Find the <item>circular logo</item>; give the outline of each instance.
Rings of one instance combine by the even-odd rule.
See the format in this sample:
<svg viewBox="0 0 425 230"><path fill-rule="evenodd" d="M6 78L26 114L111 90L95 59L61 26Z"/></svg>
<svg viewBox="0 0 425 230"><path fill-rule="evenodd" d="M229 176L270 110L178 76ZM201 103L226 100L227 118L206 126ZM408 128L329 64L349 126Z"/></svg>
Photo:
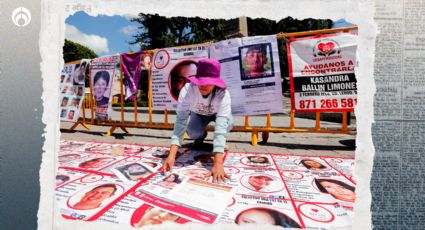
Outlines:
<svg viewBox="0 0 425 230"><path fill-rule="evenodd" d="M287 179L293 179L297 180L298 179L302 179L304 177L303 174L297 172L285 171L283 173L282 171L282 176Z"/></svg>
<svg viewBox="0 0 425 230"><path fill-rule="evenodd" d="M161 69L167 66L170 60L170 56L168 52L166 50L162 49L163 50L159 50L155 55L154 60L154 65L156 69Z"/></svg>
<svg viewBox="0 0 425 230"><path fill-rule="evenodd" d="M314 57L327 57L335 54L339 54L341 53L341 49L339 45L335 40L329 39L321 39L314 45L313 52Z"/></svg>
<svg viewBox="0 0 425 230"><path fill-rule="evenodd" d="M301 214L306 217L312 220L319 222L328 223L333 221L335 217L334 216L332 212L325 208L321 206L313 204L301 204L298 208Z"/></svg>
<svg viewBox="0 0 425 230"><path fill-rule="evenodd" d="M31 20L31 14L29 10L23 7L17 7L12 13L12 20L15 25L19 27L23 27L27 26L30 22Z"/></svg>
<svg viewBox="0 0 425 230"><path fill-rule="evenodd" d="M103 179L103 176L102 175L98 175L92 174L90 175L89 175L80 179L81 182L84 183L93 183L99 181Z"/></svg>

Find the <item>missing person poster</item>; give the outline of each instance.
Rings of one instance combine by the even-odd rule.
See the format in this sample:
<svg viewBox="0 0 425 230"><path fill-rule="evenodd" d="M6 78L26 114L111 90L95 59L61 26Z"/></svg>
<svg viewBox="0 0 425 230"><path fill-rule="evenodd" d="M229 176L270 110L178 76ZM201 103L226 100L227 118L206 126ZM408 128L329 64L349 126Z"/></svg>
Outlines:
<svg viewBox="0 0 425 230"><path fill-rule="evenodd" d="M290 73L290 83L292 98L292 109L305 112L327 112L332 111L336 112L353 111L357 101L357 81L354 72L357 62L356 54L357 48L357 35L349 33L342 33L302 38L292 39L287 44L287 50Z"/></svg>
<svg viewBox="0 0 425 230"><path fill-rule="evenodd" d="M125 53L120 55L122 65L122 69L124 76L123 83L125 87L125 100L132 100L136 94L139 84L141 76L141 71L146 70L150 68L151 59L151 55L141 51L142 52L130 53Z"/></svg>
<svg viewBox="0 0 425 230"><path fill-rule="evenodd" d="M85 84L85 74L86 68L89 62L89 59L82 59L81 61L65 64L63 69L61 73L60 96L60 120L74 122L78 119L81 106L84 98Z"/></svg>
<svg viewBox="0 0 425 230"><path fill-rule="evenodd" d="M149 204L184 217L193 221L211 224L215 223L223 212L227 204L230 203L234 194L234 187L209 182L199 178L198 174L204 174L195 170L200 170L205 171L208 175L209 171L204 168L189 168L192 174L185 173L174 173L164 176L158 173L155 177L150 180L148 185L139 187L132 195Z"/></svg>
<svg viewBox="0 0 425 230"><path fill-rule="evenodd" d="M219 60L221 64L221 76L227 85L232 98L232 113L236 115L256 115L282 112L283 106L283 101L279 58L276 35L261 36L237 38L218 42L211 45L210 50L210 58Z"/></svg>
<svg viewBox="0 0 425 230"><path fill-rule="evenodd" d="M56 195L56 207L63 217L69 219L76 219L90 221L95 220L126 195L127 191L132 187L125 184L117 178L96 174L90 174L56 189L55 191Z"/></svg>
<svg viewBox="0 0 425 230"><path fill-rule="evenodd" d="M113 94L112 93L112 89L117 66L119 63L119 56L106 56L94 59L93 58L90 68L90 79L93 91L93 95L95 100L96 109L95 110L95 117L100 121L105 121L111 118L111 103Z"/></svg>
<svg viewBox="0 0 425 230"><path fill-rule="evenodd" d="M174 48L167 48L156 50L153 57L153 64L151 68L152 94L153 108L158 110L169 109L177 109L177 103L180 91L187 82L188 77L196 75L196 64L199 59L208 58L208 49L209 45L198 45Z"/></svg>

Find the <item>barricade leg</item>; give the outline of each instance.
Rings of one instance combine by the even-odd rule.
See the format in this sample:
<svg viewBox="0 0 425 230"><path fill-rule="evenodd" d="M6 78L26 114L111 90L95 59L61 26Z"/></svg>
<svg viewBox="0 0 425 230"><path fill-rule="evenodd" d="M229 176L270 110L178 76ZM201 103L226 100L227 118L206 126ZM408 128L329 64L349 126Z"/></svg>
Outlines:
<svg viewBox="0 0 425 230"><path fill-rule="evenodd" d="M252 133L252 144L253 146L257 145L258 141L258 131L253 130Z"/></svg>
<svg viewBox="0 0 425 230"><path fill-rule="evenodd" d="M267 143L269 136L269 132L263 131L262 134L262 141L263 143Z"/></svg>
<svg viewBox="0 0 425 230"><path fill-rule="evenodd" d="M117 127L116 125L113 125L107 133L106 136L111 136L113 132L114 132Z"/></svg>

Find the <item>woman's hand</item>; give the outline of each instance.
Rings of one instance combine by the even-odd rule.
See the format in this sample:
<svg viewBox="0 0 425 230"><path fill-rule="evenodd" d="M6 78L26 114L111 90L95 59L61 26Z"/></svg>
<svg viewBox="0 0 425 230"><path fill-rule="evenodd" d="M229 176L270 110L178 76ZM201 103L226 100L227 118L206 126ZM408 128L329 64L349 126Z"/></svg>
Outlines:
<svg viewBox="0 0 425 230"><path fill-rule="evenodd" d="M172 172L172 168L175 162L176 154L179 148L180 147L176 145L172 145L170 149L170 152L168 156L164 162L163 163L163 174L165 175L167 171L168 171Z"/></svg>
<svg viewBox="0 0 425 230"><path fill-rule="evenodd" d="M214 183L225 182L228 180L226 179L230 179L230 176L225 173L223 165L223 153L216 153L214 157L214 164L212 169L211 172L213 179L213 181Z"/></svg>

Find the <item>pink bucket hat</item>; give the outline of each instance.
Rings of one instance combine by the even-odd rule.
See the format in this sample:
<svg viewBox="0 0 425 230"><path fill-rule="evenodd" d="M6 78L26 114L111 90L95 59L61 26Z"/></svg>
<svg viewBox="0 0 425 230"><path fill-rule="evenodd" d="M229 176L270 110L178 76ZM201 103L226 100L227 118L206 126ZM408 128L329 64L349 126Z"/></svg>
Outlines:
<svg viewBox="0 0 425 230"><path fill-rule="evenodd" d="M218 87L223 89L227 88L227 86L224 81L220 78L220 64L217 60L211 59L209 59L205 58L207 59L202 59L198 61L197 66L197 72L195 76L188 78L189 81L196 85L214 85Z"/></svg>

